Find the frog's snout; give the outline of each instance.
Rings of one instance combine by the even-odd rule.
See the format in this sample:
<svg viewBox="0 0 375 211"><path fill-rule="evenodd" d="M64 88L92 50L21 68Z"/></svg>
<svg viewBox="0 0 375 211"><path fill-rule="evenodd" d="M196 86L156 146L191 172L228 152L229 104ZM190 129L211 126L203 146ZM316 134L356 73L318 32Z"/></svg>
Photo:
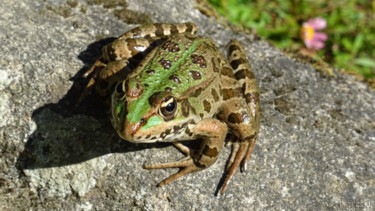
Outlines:
<svg viewBox="0 0 375 211"><path fill-rule="evenodd" d="M140 138L140 137L137 136L137 134L142 127L142 126L146 125L148 120L145 118L141 118L140 121L139 121L135 123L130 123L129 120L127 120L125 121L123 126L122 137L126 140L131 141L131 142L136 140Z"/></svg>

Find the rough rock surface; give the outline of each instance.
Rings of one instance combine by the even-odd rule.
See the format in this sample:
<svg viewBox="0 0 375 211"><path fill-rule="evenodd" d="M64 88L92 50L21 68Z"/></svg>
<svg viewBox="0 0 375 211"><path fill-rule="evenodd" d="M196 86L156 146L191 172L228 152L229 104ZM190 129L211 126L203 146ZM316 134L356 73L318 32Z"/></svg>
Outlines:
<svg viewBox="0 0 375 211"><path fill-rule="evenodd" d="M348 75L326 76L315 70L311 65L298 62L267 43L244 34L232 32L195 9L193 1L165 0L142 1L134 0L125 5L122 1L74 0L69 1L57 0L36 1L2 0L0 7L0 210L48 210L53 209L76 210L130 210L147 210L218 209L225 210L272 209L306 209L375 210L375 92ZM193 22L198 25L200 35L213 37L221 48L231 39L236 38L245 44L251 63L260 87L262 112L260 135L246 172L236 174L225 194L215 196L215 191L220 180L230 151L229 147L225 148L214 166L204 171L188 175L162 188L155 187L156 183L177 170L174 169L148 171L141 167L144 162L159 163L180 158L182 154L168 144L148 145L137 145L121 140L112 128L107 116L107 111L93 96L76 108L75 102L83 83L80 76L97 57L101 46L110 40L104 37L115 37L137 25L128 24L123 21L129 22L145 21L162 22Z"/></svg>

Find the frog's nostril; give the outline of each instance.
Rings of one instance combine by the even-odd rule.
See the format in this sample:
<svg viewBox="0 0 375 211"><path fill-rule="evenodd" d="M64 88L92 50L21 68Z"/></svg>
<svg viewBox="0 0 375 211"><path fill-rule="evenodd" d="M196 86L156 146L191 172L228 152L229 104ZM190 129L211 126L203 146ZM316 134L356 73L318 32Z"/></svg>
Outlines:
<svg viewBox="0 0 375 211"><path fill-rule="evenodd" d="M142 118L140 121L140 125L143 126L147 123L147 119L146 118Z"/></svg>

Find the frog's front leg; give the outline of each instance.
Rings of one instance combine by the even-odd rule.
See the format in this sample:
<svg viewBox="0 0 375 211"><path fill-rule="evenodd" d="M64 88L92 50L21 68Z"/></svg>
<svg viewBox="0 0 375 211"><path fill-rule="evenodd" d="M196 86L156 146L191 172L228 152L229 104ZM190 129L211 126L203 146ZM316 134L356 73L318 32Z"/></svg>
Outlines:
<svg viewBox="0 0 375 211"><path fill-rule="evenodd" d="M200 147L197 151L189 150L184 146L180 144L175 144L182 152L187 153L187 157L179 161L161 164L151 165L144 165L144 168L149 169L172 168L181 168L179 172L168 177L158 184L159 187L172 181L186 174L202 170L212 165L216 161L219 154L221 150L228 130L226 124L223 123L216 119L204 119L195 126L193 130L193 138L198 138L196 139L202 140Z"/></svg>

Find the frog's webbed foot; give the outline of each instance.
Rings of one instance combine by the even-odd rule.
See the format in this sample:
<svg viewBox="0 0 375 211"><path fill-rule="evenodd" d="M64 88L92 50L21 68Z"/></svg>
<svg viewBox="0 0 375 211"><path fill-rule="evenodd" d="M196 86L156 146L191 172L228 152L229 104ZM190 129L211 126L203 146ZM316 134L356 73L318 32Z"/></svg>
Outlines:
<svg viewBox="0 0 375 211"><path fill-rule="evenodd" d="M194 162L194 158L193 160L192 156L196 155L196 150L195 150L184 145L178 142L173 142L173 145L179 150L187 156L178 161L174 162L160 164L150 165L144 165L143 167L146 169L153 169L174 168L180 168L180 171L170 176L159 183L158 182L157 186L160 187L184 175L189 173L198 171L204 169L200 167L198 167Z"/></svg>
<svg viewBox="0 0 375 211"><path fill-rule="evenodd" d="M237 141L231 140L232 144L232 152L230 158L226 167L226 177L221 190L221 194L223 194L227 187L232 177L236 172L239 166L242 172L246 171L247 163L255 146L256 138L252 138L251 140L245 141L235 140Z"/></svg>
<svg viewBox="0 0 375 211"><path fill-rule="evenodd" d="M179 168L181 170L165 179L156 186L160 187L186 174L202 170L212 165L216 160L222 147L225 137L227 133L227 126L218 120L216 119L205 119L200 122L194 127L194 136L200 143L200 147L197 149L190 148L175 141L174 145L182 152L188 156L179 161L161 164L151 165L144 165L144 168L149 169L174 168Z"/></svg>
<svg viewBox="0 0 375 211"><path fill-rule="evenodd" d="M203 169L197 166L196 166L193 160L190 156L188 156L179 161L167 163L151 165L144 165L143 167L146 169L153 169L172 168L180 168L180 170L176 173L170 176L159 183L158 182L157 186L160 187L184 175L189 173L198 171Z"/></svg>

